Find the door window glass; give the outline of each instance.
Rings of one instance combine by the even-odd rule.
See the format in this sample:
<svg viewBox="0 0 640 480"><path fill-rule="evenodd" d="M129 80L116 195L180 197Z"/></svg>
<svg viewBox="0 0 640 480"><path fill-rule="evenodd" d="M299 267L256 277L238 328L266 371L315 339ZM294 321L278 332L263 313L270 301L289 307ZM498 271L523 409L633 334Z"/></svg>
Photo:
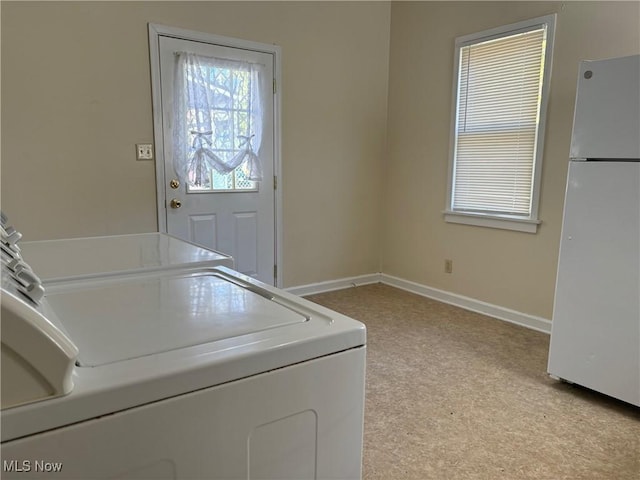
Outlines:
<svg viewBox="0 0 640 480"><path fill-rule="evenodd" d="M187 181L187 192L194 193L225 191L246 191L257 190L262 171L254 148L259 147L259 137L262 123L257 85L259 78L253 64L205 57L190 54L177 54L186 56L178 59L175 97L176 101L176 137L174 141L177 146L174 154L179 161L177 169L182 168Z"/></svg>

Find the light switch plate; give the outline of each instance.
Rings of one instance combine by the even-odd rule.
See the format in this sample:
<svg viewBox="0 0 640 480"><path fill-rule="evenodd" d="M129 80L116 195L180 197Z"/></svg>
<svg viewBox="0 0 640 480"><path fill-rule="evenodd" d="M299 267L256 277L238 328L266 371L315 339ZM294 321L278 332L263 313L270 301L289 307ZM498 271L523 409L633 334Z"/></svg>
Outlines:
<svg viewBox="0 0 640 480"><path fill-rule="evenodd" d="M153 160L153 144L136 144L136 160Z"/></svg>

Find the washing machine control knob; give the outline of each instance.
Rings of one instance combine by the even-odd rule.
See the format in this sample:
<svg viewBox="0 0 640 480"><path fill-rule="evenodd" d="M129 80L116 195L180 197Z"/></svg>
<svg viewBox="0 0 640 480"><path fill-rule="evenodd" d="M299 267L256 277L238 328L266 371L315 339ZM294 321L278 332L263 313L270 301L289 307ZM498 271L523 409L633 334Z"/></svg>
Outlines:
<svg viewBox="0 0 640 480"><path fill-rule="evenodd" d="M10 247L17 247L17 242L22 238L22 234L16 230L11 225L6 227L2 227L1 234L3 244L4 243Z"/></svg>

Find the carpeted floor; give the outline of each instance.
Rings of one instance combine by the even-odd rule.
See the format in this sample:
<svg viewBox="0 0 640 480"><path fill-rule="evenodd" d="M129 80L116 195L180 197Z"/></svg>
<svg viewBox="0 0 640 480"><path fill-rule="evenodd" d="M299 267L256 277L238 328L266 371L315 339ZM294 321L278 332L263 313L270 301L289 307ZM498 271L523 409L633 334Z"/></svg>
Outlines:
<svg viewBox="0 0 640 480"><path fill-rule="evenodd" d="M640 409L580 387L554 381L546 373L549 336L380 284L376 284L310 296L306 298L364 322L368 328L367 379L364 448L364 480L528 479L545 480L577 479L612 480L640 480Z"/></svg>

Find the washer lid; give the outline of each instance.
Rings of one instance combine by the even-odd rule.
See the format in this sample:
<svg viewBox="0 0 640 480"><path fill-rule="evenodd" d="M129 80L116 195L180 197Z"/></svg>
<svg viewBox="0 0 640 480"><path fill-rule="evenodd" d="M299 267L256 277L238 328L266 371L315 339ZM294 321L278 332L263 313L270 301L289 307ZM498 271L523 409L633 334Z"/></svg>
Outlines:
<svg viewBox="0 0 640 480"><path fill-rule="evenodd" d="M233 267L233 260L229 256L197 246L166 234L152 233L67 239L24 242L20 244L23 257L43 281L52 281L77 277L86 277L131 271L144 271L189 266L213 266L220 265Z"/></svg>
<svg viewBox="0 0 640 480"><path fill-rule="evenodd" d="M210 271L193 275L174 274L135 276L75 284L73 288L49 288L47 296L48 304L61 326L78 347L79 352L77 364L82 367L94 367L212 342L263 332L306 322L309 318L305 315L274 301L269 292L254 288L249 289Z"/></svg>

